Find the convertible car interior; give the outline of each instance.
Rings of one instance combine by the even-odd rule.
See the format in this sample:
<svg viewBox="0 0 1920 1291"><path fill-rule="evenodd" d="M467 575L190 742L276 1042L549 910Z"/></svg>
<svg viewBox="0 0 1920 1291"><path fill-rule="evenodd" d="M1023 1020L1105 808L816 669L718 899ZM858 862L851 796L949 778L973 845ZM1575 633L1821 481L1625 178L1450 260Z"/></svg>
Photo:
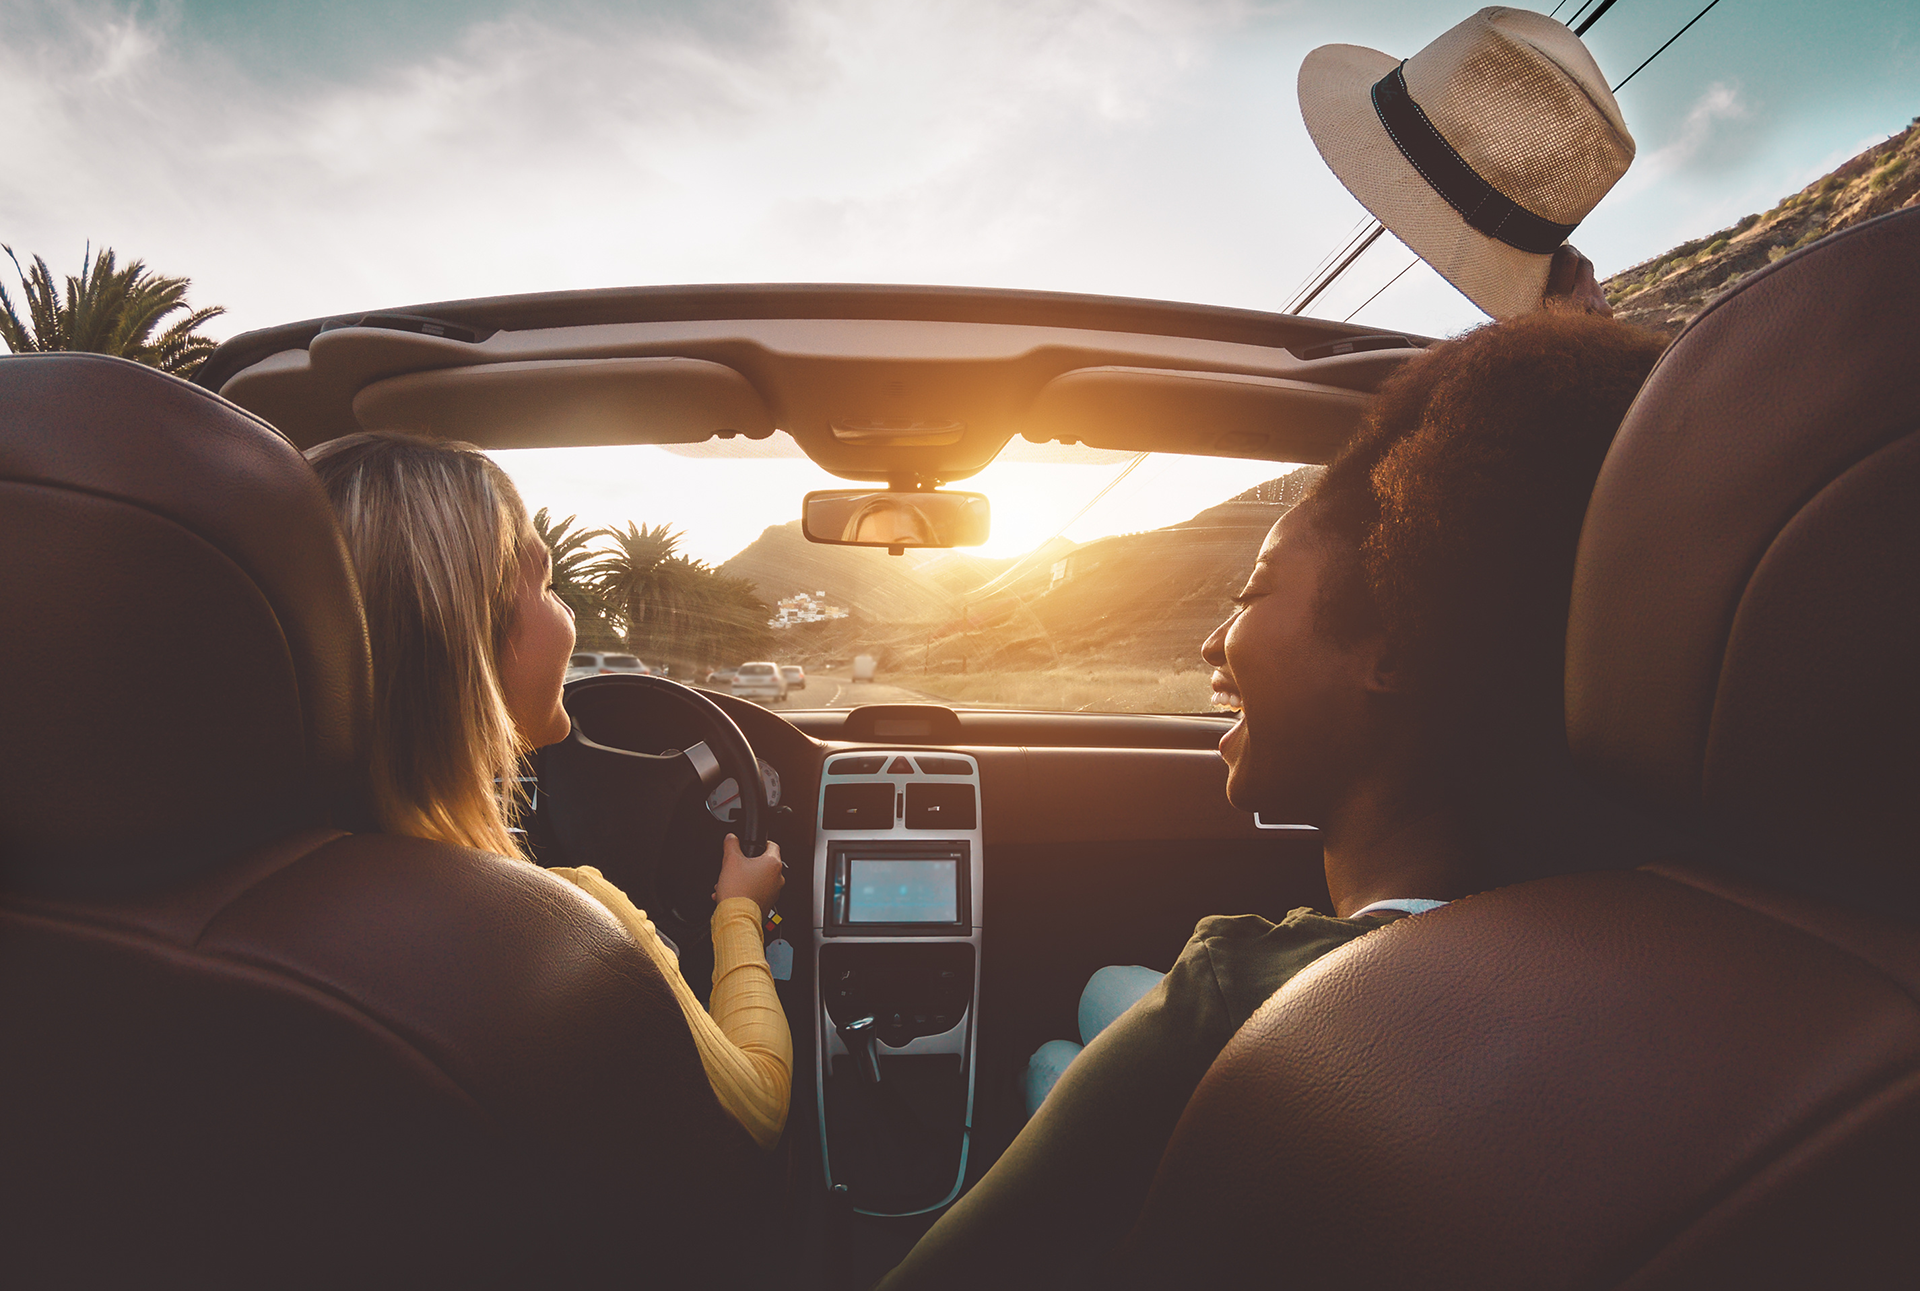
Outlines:
<svg viewBox="0 0 1920 1291"><path fill-rule="evenodd" d="M678 940L689 982L712 962L699 932L722 829L778 842L792 869L770 935L791 967L777 985L796 1045L793 1103L780 1147L762 1154L720 1108L661 974L599 905L525 861L377 832L361 807L371 701L367 633L346 548L302 449L360 429L401 429L505 448L764 440L782 430L825 471L910 492L972 477L1016 441L1291 463L1325 462L1356 428L1370 390L1429 339L1233 309L1023 292L883 287L635 288L430 304L274 327L226 341L190 384L120 360L76 353L0 359L0 520L7 627L0 635L0 1082L7 1280L21 1286L871 1285L1000 1154L1023 1122L1017 1075L1037 1044L1073 1033L1079 987L1099 964L1166 965L1202 915L1328 905L1315 832L1251 818L1226 803L1220 715L1027 711L924 702L774 709L655 676L593 676L568 684L575 734L531 764L527 851L545 864L598 864ZM1668 350L1618 436L1586 516L1568 637L1567 735L1590 786L1672 830L1670 848L1481 894L1359 940L1298 976L1242 1029L1199 1087L1105 1284L1509 1288L1912 1285L1906 1226L1920 1201L1920 956L1910 801L1920 720L1920 209L1828 237L1740 280ZM124 639L132 622L140 643L81 675L66 663L75 642ZM700 807L730 779L741 801L728 826Z"/></svg>

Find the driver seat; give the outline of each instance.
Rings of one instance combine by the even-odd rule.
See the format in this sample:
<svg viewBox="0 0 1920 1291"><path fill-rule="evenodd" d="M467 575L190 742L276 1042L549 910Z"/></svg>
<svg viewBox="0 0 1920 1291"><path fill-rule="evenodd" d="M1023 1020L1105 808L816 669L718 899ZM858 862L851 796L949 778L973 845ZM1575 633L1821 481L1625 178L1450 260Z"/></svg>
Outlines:
<svg viewBox="0 0 1920 1291"><path fill-rule="evenodd" d="M1706 309L1662 358L1619 432L1589 505L1579 552L1567 651L1567 730L1576 760L1625 801L1684 825L1692 841L1660 865L1523 882L1397 923L1315 963L1260 1009L1215 1062L1183 1115L1119 1265L1128 1284L1463 1288L1911 1287L1917 1280L1910 1236L1920 1197L1920 860L1911 805L1920 769L1920 449L1920 208L1850 228L1749 277Z"/></svg>
<svg viewBox="0 0 1920 1291"><path fill-rule="evenodd" d="M686 1025L658 970L599 905L531 864L421 840L350 831L367 754L370 682L367 635L349 559L323 492L299 453L266 424L206 391L119 358L66 354L0 358L0 730L0 1239L10 1283L32 1287L173 1284L208 1286L711 1284L771 1203L771 1167L713 1097Z"/></svg>

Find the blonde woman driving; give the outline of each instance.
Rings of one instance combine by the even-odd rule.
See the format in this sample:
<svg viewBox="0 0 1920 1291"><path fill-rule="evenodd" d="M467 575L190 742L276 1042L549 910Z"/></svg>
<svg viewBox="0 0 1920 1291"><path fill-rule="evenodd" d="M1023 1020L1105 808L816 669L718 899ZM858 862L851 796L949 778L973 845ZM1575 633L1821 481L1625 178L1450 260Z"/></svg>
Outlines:
<svg viewBox="0 0 1920 1291"><path fill-rule="evenodd" d="M509 829L514 807L495 788L513 782L522 754L567 737L571 724L560 695L575 636L571 612L550 588L550 554L535 533L516 489L500 467L474 447L389 434L357 434L319 446L307 453L337 513L362 590L374 667L374 727L370 773L375 811L382 829L510 856L521 854ZM791 1086L792 1042L765 958L760 927L784 883L778 848L751 859L727 836L711 922L715 961L710 1011L701 1006L645 912L591 867L550 870L605 905L660 968L688 1021L706 1073L722 1106L766 1149L777 1143L785 1123Z"/></svg>

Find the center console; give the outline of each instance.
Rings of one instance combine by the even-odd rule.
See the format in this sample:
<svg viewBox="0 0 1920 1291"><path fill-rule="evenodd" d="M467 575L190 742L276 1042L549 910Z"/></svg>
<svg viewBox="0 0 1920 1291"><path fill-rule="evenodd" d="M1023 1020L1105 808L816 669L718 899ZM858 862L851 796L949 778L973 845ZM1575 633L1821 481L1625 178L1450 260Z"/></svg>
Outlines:
<svg viewBox="0 0 1920 1291"><path fill-rule="evenodd" d="M981 851L978 765L971 757L949 753L861 751L830 755L822 773L813 901L817 1086L828 1188L844 1184L856 1212L874 1215L909 1215L939 1209L959 1195L971 1131L981 936Z"/></svg>

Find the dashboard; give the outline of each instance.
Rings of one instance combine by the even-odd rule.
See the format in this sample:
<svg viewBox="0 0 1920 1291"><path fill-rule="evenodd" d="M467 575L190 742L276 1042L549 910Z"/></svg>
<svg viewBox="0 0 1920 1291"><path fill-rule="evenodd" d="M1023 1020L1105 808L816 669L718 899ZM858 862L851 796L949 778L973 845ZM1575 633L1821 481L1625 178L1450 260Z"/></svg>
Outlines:
<svg viewBox="0 0 1920 1291"><path fill-rule="evenodd" d="M1077 1037L1077 998L1093 968L1113 962L1167 968L1203 915L1327 905L1318 839L1313 831L1270 832L1225 801L1225 768L1216 747L1231 718L958 710L935 705L875 705L847 710L770 710L728 694L702 691L735 721L753 748L770 805L767 832L791 867L768 946L795 1045L795 1078L788 1133L806 1165L799 1175L846 1188L855 1212L893 1216L937 1211L998 1157L1024 1122L1017 1081L1028 1055L1047 1039ZM720 784L699 816L718 831L739 786ZM697 990L706 966L683 960Z"/></svg>

